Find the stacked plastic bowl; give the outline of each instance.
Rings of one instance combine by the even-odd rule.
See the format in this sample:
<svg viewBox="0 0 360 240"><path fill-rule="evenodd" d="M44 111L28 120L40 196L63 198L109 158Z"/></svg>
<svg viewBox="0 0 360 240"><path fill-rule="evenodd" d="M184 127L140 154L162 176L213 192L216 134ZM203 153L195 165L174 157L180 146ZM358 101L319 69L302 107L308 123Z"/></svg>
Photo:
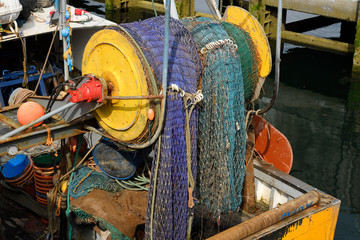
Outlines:
<svg viewBox="0 0 360 240"><path fill-rule="evenodd" d="M60 156L54 157L50 154L44 154L38 156L34 158L34 175L36 195L36 200L41 204L46 206L47 204L47 192L48 192L54 187L53 180L54 175L58 169L58 164L61 159L61 157Z"/></svg>
<svg viewBox="0 0 360 240"><path fill-rule="evenodd" d="M32 196L35 197L33 177L34 177L34 173L33 162L31 158L26 155L19 154L12 158L6 163L0 167L0 170L5 179L5 181L11 185L11 186L20 188Z"/></svg>

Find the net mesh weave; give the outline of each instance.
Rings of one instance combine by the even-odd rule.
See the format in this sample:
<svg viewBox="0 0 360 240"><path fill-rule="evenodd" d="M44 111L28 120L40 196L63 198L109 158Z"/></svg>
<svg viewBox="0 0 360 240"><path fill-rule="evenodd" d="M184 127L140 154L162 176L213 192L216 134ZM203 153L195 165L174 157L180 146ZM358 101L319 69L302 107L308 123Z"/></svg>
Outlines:
<svg viewBox="0 0 360 240"><path fill-rule="evenodd" d="M75 199L76 199L82 196L85 196L95 188L104 190L110 192L116 192L121 189L120 185L116 181L116 180L109 177L102 173L97 172L87 167L79 167L73 174L73 178L71 183L69 186L70 196Z"/></svg>
<svg viewBox="0 0 360 240"><path fill-rule="evenodd" d="M71 207L71 210L77 217L85 219L90 218L91 218L97 221L101 222L102 226L103 226L108 230L110 231L112 240L130 240L130 238L129 238L123 234L116 228L111 224L105 220L99 217L92 215L89 214L83 211L82 209L74 207Z"/></svg>
<svg viewBox="0 0 360 240"><path fill-rule="evenodd" d="M154 187L156 187L155 208L154 213L152 233L154 239L185 239L188 216L188 209L187 205L188 195L188 186L186 158L185 127L185 113L183 100L178 94L169 93L166 104L166 113L164 121L164 127L162 135L160 161L156 186L154 186L155 165L156 157L152 165L152 171L149 191L146 224L145 230L148 238L151 230L150 225L150 219L151 203ZM185 91L192 93L196 92L197 86L201 71L201 62L198 54L198 50L189 33L179 21L171 19L170 26L168 80L168 86L173 83L177 85ZM158 81L160 82L162 78L163 52L164 46L164 17L157 17L138 22L120 25L127 30L140 46L146 58L153 70ZM190 120L192 155L192 171L194 176L196 176L196 161L197 111L195 108Z"/></svg>
<svg viewBox="0 0 360 240"><path fill-rule="evenodd" d="M219 214L238 210L242 201L241 194L245 171L245 160L246 140L244 106L244 92L243 81L240 58L236 52L236 46L233 44L209 44L212 43L224 43L218 40L225 40L230 38L221 23L205 18L187 18L182 20L186 27L190 32L196 43L200 49L207 48L207 52L203 54L203 60L202 89L204 97L199 115L199 128L198 141L199 145L198 176L199 196L213 214Z"/></svg>
<svg viewBox="0 0 360 240"><path fill-rule="evenodd" d="M85 196L95 188L104 190L110 192L118 192L121 188L119 184L117 184L115 180L109 177L102 173L97 172L87 167L79 167L72 175L72 180L68 190L71 197L75 199L80 197ZM70 210L74 212L78 217L86 219L87 218L92 218L102 223L105 228L110 231L113 240L129 240L129 238L124 235L119 231L111 224L103 219L93 215L88 214L81 209L76 207L71 206Z"/></svg>
<svg viewBox="0 0 360 240"><path fill-rule="evenodd" d="M240 56L242 73L244 85L244 89L245 101L249 101L254 93L259 77L257 58L257 53L255 49L254 44L249 34L244 30L240 27L226 22L221 22L221 23L229 35L234 41L238 46L237 50L237 54Z"/></svg>

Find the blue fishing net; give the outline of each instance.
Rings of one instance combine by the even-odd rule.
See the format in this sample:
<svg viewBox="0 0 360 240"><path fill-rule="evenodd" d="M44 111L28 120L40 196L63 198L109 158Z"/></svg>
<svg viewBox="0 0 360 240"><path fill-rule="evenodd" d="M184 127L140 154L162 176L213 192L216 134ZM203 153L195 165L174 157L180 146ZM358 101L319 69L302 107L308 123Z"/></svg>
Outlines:
<svg viewBox="0 0 360 240"><path fill-rule="evenodd" d="M242 71L240 58L236 51L238 46L232 40L220 22L201 17L199 18L188 18L181 20L182 22L190 32L200 50L203 62L202 89L204 97L199 115L199 129L198 137L199 149L198 174L199 198L209 209L214 214L225 213L238 210L242 200L241 194L243 182L245 174L245 162L246 140L244 105L244 92Z"/></svg>
<svg viewBox="0 0 360 240"><path fill-rule="evenodd" d="M183 100L179 95L169 91L166 106L166 112L163 132L162 134L160 160L156 186L154 186L154 180L156 160L156 155L152 167L151 182L149 191L146 224L146 233L148 238L151 231L154 239L185 239L189 211L187 206L188 198L188 185L186 151L185 132L185 113ZM187 92L192 93L196 92L201 71L201 62L198 54L198 50L189 33L179 21L171 19L170 24L170 33L168 79L168 85L175 84ZM159 83L162 79L163 54L164 48L164 17L157 17L138 22L121 25L136 41L140 46L147 60L152 68ZM190 121L192 156L192 172L196 179L196 153L197 131L197 124L198 114L196 108L191 117ZM150 224L150 213L154 187L156 188L155 205L152 230Z"/></svg>

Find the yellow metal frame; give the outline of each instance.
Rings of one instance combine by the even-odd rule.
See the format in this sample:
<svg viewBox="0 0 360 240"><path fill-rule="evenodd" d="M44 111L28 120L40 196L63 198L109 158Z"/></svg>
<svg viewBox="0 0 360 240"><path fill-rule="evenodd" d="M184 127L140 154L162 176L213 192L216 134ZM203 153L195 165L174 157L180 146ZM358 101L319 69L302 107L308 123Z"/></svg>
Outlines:
<svg viewBox="0 0 360 240"><path fill-rule="evenodd" d="M108 84L110 91L110 96L141 96L148 95L148 88L145 73L143 69L141 61L136 52L134 47L128 40L128 39L119 32L111 29L105 29L94 34L88 42L84 51L82 63L82 74L94 74L103 78ZM147 124L147 112L149 108L149 100L109 100L103 106L96 110L96 118L102 128L112 136L122 141L130 141L138 137L144 130Z"/></svg>
<svg viewBox="0 0 360 240"><path fill-rule="evenodd" d="M271 71L272 65L271 51L267 37L261 25L249 12L244 9L240 7L232 6L227 6L226 10L222 19L223 21L231 23L239 26L243 28L247 32L248 32L253 42L254 42L255 48L259 56L258 58L259 62L259 67L258 65L259 73L260 77L265 78L268 76Z"/></svg>

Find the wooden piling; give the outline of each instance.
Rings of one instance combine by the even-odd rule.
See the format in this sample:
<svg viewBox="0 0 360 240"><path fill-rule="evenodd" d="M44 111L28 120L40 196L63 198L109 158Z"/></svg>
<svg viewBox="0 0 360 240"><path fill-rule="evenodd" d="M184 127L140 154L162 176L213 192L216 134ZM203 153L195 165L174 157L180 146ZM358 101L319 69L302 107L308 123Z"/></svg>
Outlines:
<svg viewBox="0 0 360 240"><path fill-rule="evenodd" d="M358 10L358 17L357 21L355 38L354 43L354 50L353 61L352 74L350 86L348 96L348 108L349 110L354 112L358 115L360 111L360 20L359 13L360 15L360 10Z"/></svg>
<svg viewBox="0 0 360 240"><path fill-rule="evenodd" d="M177 8L179 14L179 18L187 17L192 16L194 16L195 13L194 12L195 0L175 0Z"/></svg>
<svg viewBox="0 0 360 240"><path fill-rule="evenodd" d="M129 0L105 0L105 9L108 10L118 10L124 8L126 8L128 6Z"/></svg>

